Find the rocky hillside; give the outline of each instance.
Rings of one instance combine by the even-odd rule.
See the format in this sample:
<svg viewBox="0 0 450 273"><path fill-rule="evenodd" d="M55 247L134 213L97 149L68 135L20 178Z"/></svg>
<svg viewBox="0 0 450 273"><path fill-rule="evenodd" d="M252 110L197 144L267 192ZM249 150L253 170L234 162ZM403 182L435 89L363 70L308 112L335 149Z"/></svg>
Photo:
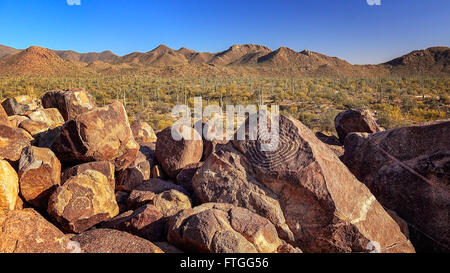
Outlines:
<svg viewBox="0 0 450 273"><path fill-rule="evenodd" d="M278 148L268 152L261 152L262 140L246 140L205 139L195 128L183 126L182 136L190 135L194 140L172 138L171 127L156 133L144 122L129 123L124 106L117 101L102 107L97 106L92 97L83 89L48 91L40 100L24 95L3 100L0 110L0 232L0 252L85 252L89 253L118 252L170 253L177 252L228 253L336 253L361 252L408 253L418 251L449 252L450 244L448 213L450 172L449 138L450 120L384 131L377 124L370 111L354 109L340 113L334 122L340 139L322 134L315 135L299 121L291 117L280 115Z"/></svg>
<svg viewBox="0 0 450 273"><path fill-rule="evenodd" d="M124 56L118 56L110 51L106 51L99 53L78 53L74 51L67 51L55 50L51 57L48 49L39 48L40 51L46 51L46 54L34 54L33 60L25 58L30 52L36 52L37 47L32 47L24 51L17 50L2 46L0 50L0 62L4 67L0 69L0 74L52 76L57 73L72 76L75 69L80 73L118 74L142 74L165 77L230 76L246 75L275 76L354 76L364 77L396 75L408 75L415 76L424 74L439 76L448 76L450 72L449 67L449 47L436 47L425 50L416 51L381 65L353 65L341 59L306 50L298 52L286 47L282 47L274 51L261 45L245 44L247 45L234 45L224 51L215 53L199 52L186 48L175 50L163 45L147 52L134 52Z"/></svg>
<svg viewBox="0 0 450 273"><path fill-rule="evenodd" d="M385 64L389 66L392 73L397 74L409 75L412 74L420 75L425 74L425 75L432 74L444 74L448 75L450 72L450 47L432 47L425 50L417 50L405 55L390 61Z"/></svg>
<svg viewBox="0 0 450 273"><path fill-rule="evenodd" d="M0 74L7 75L43 75L50 76L73 75L77 75L85 73L87 71L82 71L79 67L68 61L62 59L51 50L45 48L32 46L27 49L15 54L7 56L1 59L0 60Z"/></svg>

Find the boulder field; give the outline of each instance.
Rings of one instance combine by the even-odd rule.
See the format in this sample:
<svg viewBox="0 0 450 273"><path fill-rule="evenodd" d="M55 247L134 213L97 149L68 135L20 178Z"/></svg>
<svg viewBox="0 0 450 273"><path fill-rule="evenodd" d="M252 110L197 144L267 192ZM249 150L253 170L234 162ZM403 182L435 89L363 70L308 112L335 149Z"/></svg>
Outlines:
<svg viewBox="0 0 450 273"><path fill-rule="evenodd" d="M386 130L377 125L374 115L368 109L347 109L335 118L337 137L313 132L295 118L279 115L279 144L277 149L266 151L260 148L267 143L262 140L249 140L248 120L244 124L245 140L207 140L198 136L188 139L174 140L171 127L155 133L148 123L140 121L130 124L125 108L118 100L100 108L86 90L79 88L47 92L41 99L24 96L4 99L0 107L0 253L63 253L74 252L97 253L175 253L186 252L217 253L326 253L374 252L392 253L431 252L449 252L450 170L450 120ZM183 126L182 135L194 136L199 133L193 128Z"/></svg>

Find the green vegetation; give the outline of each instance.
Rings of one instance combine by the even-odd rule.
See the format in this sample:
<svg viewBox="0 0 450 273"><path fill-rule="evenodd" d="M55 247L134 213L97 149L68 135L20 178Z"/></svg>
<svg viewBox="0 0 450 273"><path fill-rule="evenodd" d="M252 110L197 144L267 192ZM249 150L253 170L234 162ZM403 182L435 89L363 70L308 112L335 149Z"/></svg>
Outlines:
<svg viewBox="0 0 450 273"><path fill-rule="evenodd" d="M149 122L154 128L161 129L170 125L172 121L170 114L173 104L186 104L193 105L193 97L202 96L204 101L203 105L214 104L222 106L229 104L278 104L282 113L296 117L313 130L328 132L332 132L334 127L333 121L336 114L348 107L359 108L363 107L376 111L379 124L386 128L418 123L450 117L450 78L385 78L381 79L369 78L365 79L337 78L157 78L142 76L128 76L75 78L9 77L0 78L0 100L22 94L41 96L48 90L83 87L93 95L99 105L105 105L116 99L123 102L131 120L143 120Z"/></svg>

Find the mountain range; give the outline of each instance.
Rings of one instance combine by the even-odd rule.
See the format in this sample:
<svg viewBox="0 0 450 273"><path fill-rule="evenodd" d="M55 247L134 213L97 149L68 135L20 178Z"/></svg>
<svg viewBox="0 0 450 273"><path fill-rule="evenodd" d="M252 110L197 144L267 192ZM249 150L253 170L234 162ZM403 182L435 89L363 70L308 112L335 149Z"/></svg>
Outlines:
<svg viewBox="0 0 450 273"><path fill-rule="evenodd" d="M353 65L344 60L307 50L298 52L286 47L282 47L276 50L260 45L246 44L244 45L234 45L223 51L215 53L199 52L183 47L177 50L161 45L149 52L134 52L123 56L119 56L110 51L84 53L80 53L70 50L53 50L36 46L32 46L24 50L0 45L0 75L66 76L90 74L144 74L158 76L232 76L236 75L287 76L374 76L401 75L415 75L450 76L450 47L434 47L423 50L417 50L382 64L374 65Z"/></svg>

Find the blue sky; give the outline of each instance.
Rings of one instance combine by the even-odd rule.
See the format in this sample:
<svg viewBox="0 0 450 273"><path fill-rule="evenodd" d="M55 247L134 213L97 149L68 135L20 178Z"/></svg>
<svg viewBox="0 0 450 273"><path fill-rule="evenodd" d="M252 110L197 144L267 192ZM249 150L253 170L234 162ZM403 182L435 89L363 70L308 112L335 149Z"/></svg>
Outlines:
<svg viewBox="0 0 450 273"><path fill-rule="evenodd" d="M122 55L135 51L147 52L162 43L176 49L183 46L200 51L214 52L223 50L234 44L252 43L265 45L273 49L286 46L298 51L307 49L342 58L353 63L380 63L414 50L439 45L450 46L450 0L381 0L381 6L369 6L365 0L222 0L81 0L81 5L68 5L66 0L0 0L0 44L21 48L37 45L55 49L71 49L81 52L111 50L117 54Z"/></svg>

